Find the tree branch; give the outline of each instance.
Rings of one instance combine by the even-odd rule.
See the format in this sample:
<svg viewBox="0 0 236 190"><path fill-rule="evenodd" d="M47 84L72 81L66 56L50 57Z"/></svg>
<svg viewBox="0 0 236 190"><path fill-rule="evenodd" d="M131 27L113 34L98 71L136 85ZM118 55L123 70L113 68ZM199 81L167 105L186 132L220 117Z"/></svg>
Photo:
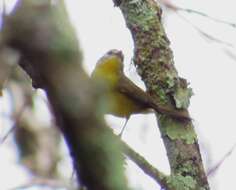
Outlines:
<svg viewBox="0 0 236 190"><path fill-rule="evenodd" d="M160 186L165 187L167 186L167 176L150 164L145 158L135 151L130 147L125 142L121 141L122 147L124 151L124 152L134 163L138 165L141 170L156 181Z"/></svg>
<svg viewBox="0 0 236 190"><path fill-rule="evenodd" d="M100 88L94 85L82 68L81 64L82 60L81 52L78 46L78 42L76 36L67 16L63 1L59 0L52 4L50 0L39 0L35 1L29 0L19 0L12 14L6 18L1 38L2 42L1 46L9 46L19 52L21 57L20 65L27 73L31 78L35 88L41 88L45 90L51 106L58 127L63 134L70 152L78 179L78 184L86 187L90 190L113 190L128 189L124 175L123 168L123 162L120 145L114 138L112 132L104 123L101 105L102 97L99 92Z"/></svg>
<svg viewBox="0 0 236 190"><path fill-rule="evenodd" d="M161 22L161 9L154 0L123 0L118 2L114 0L115 5L119 6L125 19L127 26L131 32L134 42L134 53L135 51L134 62L137 66L137 70L145 84L149 93L158 101L162 103L163 105L172 107L172 109L179 109L186 110L189 104L189 100L192 93L186 80L179 77L173 61L173 54L169 46L170 44ZM166 148L171 170L171 175L168 177L165 189L186 190L209 189L209 187L203 165L197 141L197 137L191 122L178 121L163 114L157 116L157 117L161 134Z"/></svg>

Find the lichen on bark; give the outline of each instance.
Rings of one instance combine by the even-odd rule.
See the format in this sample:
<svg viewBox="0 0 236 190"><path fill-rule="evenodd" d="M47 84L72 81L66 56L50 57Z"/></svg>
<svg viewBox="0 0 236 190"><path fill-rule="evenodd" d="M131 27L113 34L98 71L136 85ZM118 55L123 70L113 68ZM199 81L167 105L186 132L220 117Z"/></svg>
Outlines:
<svg viewBox="0 0 236 190"><path fill-rule="evenodd" d="M134 43L134 62L137 68L137 71L146 85L147 90L157 101L169 106L173 109L187 109L193 91L188 86L187 81L179 76L174 64L173 53L170 47L170 42L167 37L163 26L161 22L161 9L154 0L121 0L117 4L117 0L113 0L120 8L125 19L127 27L130 29ZM157 119L166 150L170 165L171 171L166 189L196 190L203 189L209 189L207 178L205 174L199 149L197 141L197 136L191 122L181 121L176 120L165 115L158 114Z"/></svg>
<svg viewBox="0 0 236 190"><path fill-rule="evenodd" d="M162 11L160 7L155 4L152 0L146 1L139 0L133 1L124 0L120 5L121 11L129 13L124 15L125 19L128 27L131 31L135 45L135 54L134 63L136 64L138 72L144 81L149 91L154 94L158 97L160 102L167 103L173 100L178 106L179 104L178 108L185 108L188 106L181 106L180 102L189 102L190 96L186 96L187 92L189 92L188 86L181 86L181 80L178 75L177 71L174 66L172 50L169 48L170 42L167 37L164 29L161 23L161 15ZM181 87L181 94L180 91L180 85Z"/></svg>

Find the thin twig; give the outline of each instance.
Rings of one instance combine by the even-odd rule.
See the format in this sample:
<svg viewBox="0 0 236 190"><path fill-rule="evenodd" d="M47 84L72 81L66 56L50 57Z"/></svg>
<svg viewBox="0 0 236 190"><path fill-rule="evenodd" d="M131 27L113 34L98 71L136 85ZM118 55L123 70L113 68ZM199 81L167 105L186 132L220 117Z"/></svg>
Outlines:
<svg viewBox="0 0 236 190"><path fill-rule="evenodd" d="M11 133L15 130L17 126L16 124L20 121L21 117L24 112L26 107L27 107L28 102L26 101L22 106L19 111L15 114L13 123L9 130L8 131L0 140L0 145L2 145Z"/></svg>
<svg viewBox="0 0 236 190"><path fill-rule="evenodd" d="M224 24L234 28L236 28L236 23L233 23L226 21L216 18L213 17L208 15L205 13L191 9L186 8L182 8L178 7L178 11L183 11L189 13L191 13L199 15L203 17L207 17L206 18L215 22Z"/></svg>
<svg viewBox="0 0 236 190"><path fill-rule="evenodd" d="M184 11L190 13L194 13L211 19L212 20L217 21L222 23L227 24L231 26L236 27L236 25L235 23L231 23L224 21L211 17L206 14L199 11L194 11L196 10L182 8L175 5L170 1L168 0L159 0L165 7L172 11L183 20L195 29L201 36L210 41L213 42L225 45L231 47L231 48L235 46L234 45L228 42L226 42L217 38L212 35L205 32L199 27L195 25L182 15L179 14L178 11Z"/></svg>
<svg viewBox="0 0 236 190"><path fill-rule="evenodd" d="M229 25L230 26L236 28L236 24L221 20L210 16L202 12L191 9L181 8L173 4L171 1L167 0L159 0L165 7L173 11L174 13L191 26L205 39L211 41L209 42L214 42L219 44L224 45L231 48L235 48L235 46L231 43L221 40L208 33L204 31L199 27L195 25L182 15L178 14L178 11L184 11L190 13L194 13L202 16L217 22ZM236 60L236 56L232 51L225 47L222 47L223 50L225 54L229 57L234 60Z"/></svg>
<svg viewBox="0 0 236 190"><path fill-rule="evenodd" d="M215 166L209 169L207 173L208 178L210 176L211 176L216 173L216 172L225 161L232 153L236 147L236 142L232 147L224 156L216 165L215 163Z"/></svg>
<svg viewBox="0 0 236 190"><path fill-rule="evenodd" d="M200 35L206 39L208 39L210 41L221 44L225 45L229 47L234 48L234 45L228 42L226 42L217 38L212 35L205 32L197 26L195 25L183 16L179 14L176 11L176 15L177 15L183 20L194 28Z"/></svg>
<svg viewBox="0 0 236 190"><path fill-rule="evenodd" d="M226 48L222 49L224 50L225 54L233 60L236 61L236 54L230 50Z"/></svg>
<svg viewBox="0 0 236 190"><path fill-rule="evenodd" d="M236 28L236 23L228 22L229 21L224 21L224 20L213 17L203 12L192 9L187 8L183 8L175 5L169 0L159 0L163 5L169 9L170 9L175 12L179 11L186 12L192 14L196 14L200 16L204 17L215 22L227 25L231 27Z"/></svg>
<svg viewBox="0 0 236 190"><path fill-rule="evenodd" d="M141 170L156 181L161 187L166 187L167 185L166 183L168 176L167 176L153 166L142 156L138 153L136 152L124 142L122 141L120 141L122 145L124 152L134 163L138 165Z"/></svg>

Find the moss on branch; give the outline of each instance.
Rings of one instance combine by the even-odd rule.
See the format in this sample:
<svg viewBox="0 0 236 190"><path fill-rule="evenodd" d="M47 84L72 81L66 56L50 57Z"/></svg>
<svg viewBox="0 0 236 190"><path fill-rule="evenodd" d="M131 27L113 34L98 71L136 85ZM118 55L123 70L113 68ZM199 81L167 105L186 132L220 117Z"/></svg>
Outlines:
<svg viewBox="0 0 236 190"><path fill-rule="evenodd" d="M126 22L126 24L132 35L134 43L134 62L137 67L137 71L146 85L148 91L157 101L169 106L173 109L181 109L187 112L187 111L192 93L192 89L188 87L187 81L179 76L174 64L173 54L170 48L170 42L167 37L161 21L161 9L154 0L121 0L118 2L114 0L116 4L121 10ZM171 169L171 174L168 179L168 185L164 188L168 189L195 190L209 189L209 187L205 173L197 141L197 136L192 123L184 121L177 121L165 115L158 114L157 117L159 126L166 149Z"/></svg>

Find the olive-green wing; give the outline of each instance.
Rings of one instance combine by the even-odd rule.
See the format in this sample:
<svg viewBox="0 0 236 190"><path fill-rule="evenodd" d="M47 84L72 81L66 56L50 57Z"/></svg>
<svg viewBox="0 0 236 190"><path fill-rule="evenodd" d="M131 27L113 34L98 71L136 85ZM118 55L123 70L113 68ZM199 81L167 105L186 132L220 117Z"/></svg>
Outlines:
<svg viewBox="0 0 236 190"><path fill-rule="evenodd" d="M117 90L126 95L132 99L142 106L146 108L152 108L159 113L164 114L166 114L177 119L191 120L187 110L178 110L165 106L158 104L151 96L136 85L129 79L123 74L120 77L117 87Z"/></svg>

